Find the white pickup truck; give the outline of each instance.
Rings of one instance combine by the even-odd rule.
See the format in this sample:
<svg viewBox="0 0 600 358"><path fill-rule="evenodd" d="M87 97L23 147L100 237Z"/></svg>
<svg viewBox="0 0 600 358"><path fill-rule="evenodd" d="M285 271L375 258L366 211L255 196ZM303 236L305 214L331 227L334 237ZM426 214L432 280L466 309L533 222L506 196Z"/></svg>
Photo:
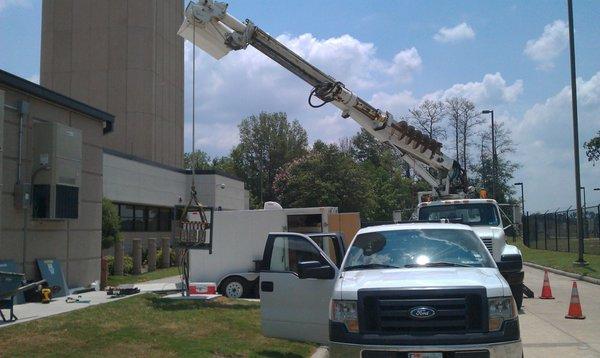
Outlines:
<svg viewBox="0 0 600 358"><path fill-rule="evenodd" d="M524 273L522 269L522 256L520 251L516 246L508 244L506 238L515 234L513 225L504 226L499 205L492 199L453 199L419 203L417 210L417 220L430 221L448 220L452 222L469 225L481 239L491 254L498 268L510 286L518 309L522 306L524 288L523 284L524 278Z"/></svg>
<svg viewBox="0 0 600 358"><path fill-rule="evenodd" d="M340 267L306 235L291 233L271 233L267 241L260 278L262 331L267 336L329 344L331 356L350 357L425 357L429 358L462 357L522 357L522 352L517 309L508 284L499 271L486 247L469 226L458 224L428 223L410 223L368 227L360 230L352 242Z"/></svg>

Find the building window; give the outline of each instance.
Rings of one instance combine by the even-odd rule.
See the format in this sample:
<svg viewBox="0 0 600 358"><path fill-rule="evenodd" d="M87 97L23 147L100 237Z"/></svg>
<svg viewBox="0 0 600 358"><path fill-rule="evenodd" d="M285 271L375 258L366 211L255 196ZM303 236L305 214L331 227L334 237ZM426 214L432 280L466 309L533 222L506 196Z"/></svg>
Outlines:
<svg viewBox="0 0 600 358"><path fill-rule="evenodd" d="M121 221L121 230L125 232L137 231L138 232L167 232L171 231L171 221L173 210L172 208L165 208L141 205L121 204L117 204Z"/></svg>

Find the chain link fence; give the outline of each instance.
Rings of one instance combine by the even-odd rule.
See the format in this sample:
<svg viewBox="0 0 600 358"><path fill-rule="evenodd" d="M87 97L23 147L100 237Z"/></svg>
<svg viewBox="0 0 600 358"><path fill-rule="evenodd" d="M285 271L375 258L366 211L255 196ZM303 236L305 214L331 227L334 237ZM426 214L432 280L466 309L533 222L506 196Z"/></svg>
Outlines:
<svg viewBox="0 0 600 358"><path fill-rule="evenodd" d="M575 209L567 209L569 210L551 212L528 214L523 218L523 235L525 245L531 248L565 252L577 252L578 248L577 217L577 213ZM600 254L600 205L596 206L583 208L584 253L589 254Z"/></svg>

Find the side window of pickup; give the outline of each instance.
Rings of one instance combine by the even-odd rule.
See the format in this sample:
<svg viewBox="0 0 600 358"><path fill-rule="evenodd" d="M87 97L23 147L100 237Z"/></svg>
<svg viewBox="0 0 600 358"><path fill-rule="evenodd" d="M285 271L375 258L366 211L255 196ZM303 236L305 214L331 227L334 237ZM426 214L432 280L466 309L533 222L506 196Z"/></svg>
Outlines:
<svg viewBox="0 0 600 358"><path fill-rule="evenodd" d="M302 238L290 236L278 236L273 239L273 244L269 266L269 271L289 271L298 273L298 263L305 261L318 261L323 263L327 262L322 257L318 250L306 240Z"/></svg>

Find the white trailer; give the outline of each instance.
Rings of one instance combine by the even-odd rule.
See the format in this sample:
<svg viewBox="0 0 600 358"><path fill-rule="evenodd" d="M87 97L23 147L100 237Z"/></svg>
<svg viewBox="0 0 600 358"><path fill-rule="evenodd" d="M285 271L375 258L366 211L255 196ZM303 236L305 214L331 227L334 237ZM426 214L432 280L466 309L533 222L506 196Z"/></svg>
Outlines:
<svg viewBox="0 0 600 358"><path fill-rule="evenodd" d="M261 260L267 237L270 232L327 233L329 229L328 219L330 214L338 213L337 207L322 207L282 209L275 207L271 209L224 211L215 211L213 221L213 245L212 254L205 250L190 250L189 254L190 266L190 282L215 282L219 291L224 293L225 285L230 284L239 296L246 296L252 293L258 281L258 272L255 261Z"/></svg>

